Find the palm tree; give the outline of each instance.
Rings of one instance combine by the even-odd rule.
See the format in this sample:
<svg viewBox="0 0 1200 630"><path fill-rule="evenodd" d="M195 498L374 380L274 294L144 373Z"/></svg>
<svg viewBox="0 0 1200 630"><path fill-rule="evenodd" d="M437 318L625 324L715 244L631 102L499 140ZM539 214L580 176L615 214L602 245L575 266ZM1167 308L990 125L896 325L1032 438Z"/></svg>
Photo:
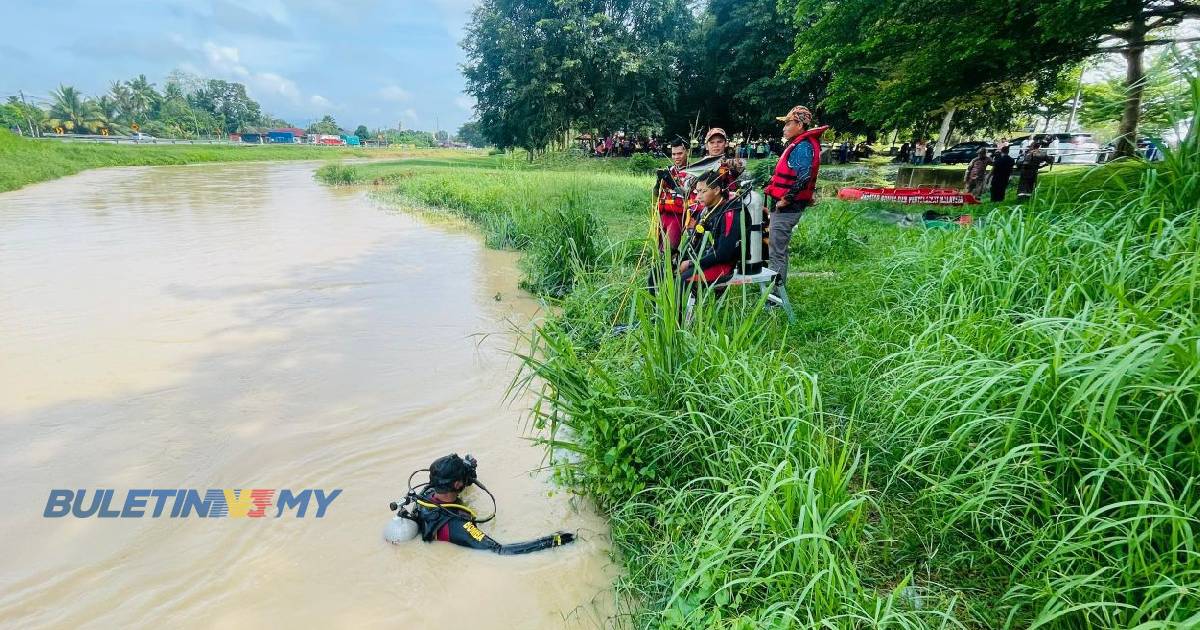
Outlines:
<svg viewBox="0 0 1200 630"><path fill-rule="evenodd" d="M110 86L110 90L109 94L114 103L117 110L117 118L124 122L132 122L134 113L134 105L131 92L125 84L119 81L113 81Z"/></svg>
<svg viewBox="0 0 1200 630"><path fill-rule="evenodd" d="M120 118L120 110L114 98L108 95L103 95L94 101L94 120L91 126L94 132L99 133L102 129L106 129L111 133L127 133L128 129L119 124Z"/></svg>
<svg viewBox="0 0 1200 630"><path fill-rule="evenodd" d="M133 107L133 114L135 118L144 118L158 102L160 97L154 88L153 84L148 81L144 74L140 74L138 77L130 81L126 84L131 96L131 100Z"/></svg>
<svg viewBox="0 0 1200 630"><path fill-rule="evenodd" d="M93 103L85 99L80 92L73 87L60 85L59 89L51 94L54 101L50 109L50 117L49 124L53 127L62 127L65 131L73 132L86 129L89 123L95 119L95 107Z"/></svg>

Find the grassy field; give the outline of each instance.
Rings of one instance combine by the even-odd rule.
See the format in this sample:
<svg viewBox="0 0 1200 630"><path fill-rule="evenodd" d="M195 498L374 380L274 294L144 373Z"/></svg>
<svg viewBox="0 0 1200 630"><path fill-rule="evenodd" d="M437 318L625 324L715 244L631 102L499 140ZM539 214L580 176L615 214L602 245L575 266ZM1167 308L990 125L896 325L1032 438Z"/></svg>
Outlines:
<svg viewBox="0 0 1200 630"><path fill-rule="evenodd" d="M449 164L417 162L324 167L317 177L332 183L377 183L380 195L458 214L478 224L494 246L525 249L526 285L556 303L555 315L531 335L521 383L539 394L533 417L562 482L591 495L606 512L625 572L617 585L631 626L686 628L1183 628L1200 626L1200 278L1200 151L1194 138L1161 164L1128 163L1050 173L1030 204L976 206L985 217L973 230L902 229L869 218L872 207L827 200L805 214L793 241L789 290L798 311L795 324L760 306L755 293L730 292L718 305L706 299L691 324L679 324L671 290L651 297L641 288L649 265L650 177L568 160L538 166L489 157ZM822 169L822 176L849 183L879 179L877 168L862 172ZM613 335L617 323L636 324L627 334Z"/></svg>
<svg viewBox="0 0 1200 630"><path fill-rule="evenodd" d="M353 157L377 157L437 154L432 150L367 149L300 145L190 145L156 144L148 145L80 143L51 140L33 140L12 135L9 131L0 130L0 192L19 188L28 184L73 174L87 169L111 166L140 166L185 164L207 162L282 160L314 160Z"/></svg>

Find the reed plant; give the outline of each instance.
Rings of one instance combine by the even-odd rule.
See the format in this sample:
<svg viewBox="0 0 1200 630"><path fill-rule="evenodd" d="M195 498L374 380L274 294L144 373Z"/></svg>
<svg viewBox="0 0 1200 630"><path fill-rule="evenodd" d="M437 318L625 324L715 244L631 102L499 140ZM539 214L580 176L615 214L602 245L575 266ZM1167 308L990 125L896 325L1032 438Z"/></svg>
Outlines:
<svg viewBox="0 0 1200 630"><path fill-rule="evenodd" d="M886 489L910 500L909 508L948 557L938 560L972 578L995 598L979 611L985 626L1063 628L1155 628L1200 626L1200 384L1200 154L1194 132L1163 164L1139 165L1141 183L1119 194L1036 200L1032 207L993 212L987 229L937 237L891 262L893 272L912 281L891 285L895 303L905 304L902 315L921 327L902 348L881 359L872 384L878 461L887 465Z"/></svg>

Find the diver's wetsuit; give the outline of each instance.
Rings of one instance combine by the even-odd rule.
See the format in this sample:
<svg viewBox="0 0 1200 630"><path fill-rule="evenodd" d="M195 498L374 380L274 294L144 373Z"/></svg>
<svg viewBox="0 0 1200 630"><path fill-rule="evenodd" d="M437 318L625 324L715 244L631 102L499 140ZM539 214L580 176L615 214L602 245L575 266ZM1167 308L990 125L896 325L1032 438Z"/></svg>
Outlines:
<svg viewBox="0 0 1200 630"><path fill-rule="evenodd" d="M502 544L482 532L475 523L473 514L466 507L459 504L443 504L433 499L433 489L428 488L422 492L416 510L422 539L427 542L435 540L449 542L462 546L478 549L487 549L502 555L522 554L563 545L573 541L575 535L568 533L557 533L529 541L511 544Z"/></svg>

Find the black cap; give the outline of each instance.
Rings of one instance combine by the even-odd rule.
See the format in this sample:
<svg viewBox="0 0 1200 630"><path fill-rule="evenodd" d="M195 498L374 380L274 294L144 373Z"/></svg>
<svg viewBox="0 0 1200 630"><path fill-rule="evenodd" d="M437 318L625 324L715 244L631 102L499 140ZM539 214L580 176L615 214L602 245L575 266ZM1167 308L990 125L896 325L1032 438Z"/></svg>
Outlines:
<svg viewBox="0 0 1200 630"><path fill-rule="evenodd" d="M473 469L460 457L455 453L437 459L429 466L429 485L436 491L449 491L460 490L472 481ZM462 482L462 487L454 487L455 482Z"/></svg>

